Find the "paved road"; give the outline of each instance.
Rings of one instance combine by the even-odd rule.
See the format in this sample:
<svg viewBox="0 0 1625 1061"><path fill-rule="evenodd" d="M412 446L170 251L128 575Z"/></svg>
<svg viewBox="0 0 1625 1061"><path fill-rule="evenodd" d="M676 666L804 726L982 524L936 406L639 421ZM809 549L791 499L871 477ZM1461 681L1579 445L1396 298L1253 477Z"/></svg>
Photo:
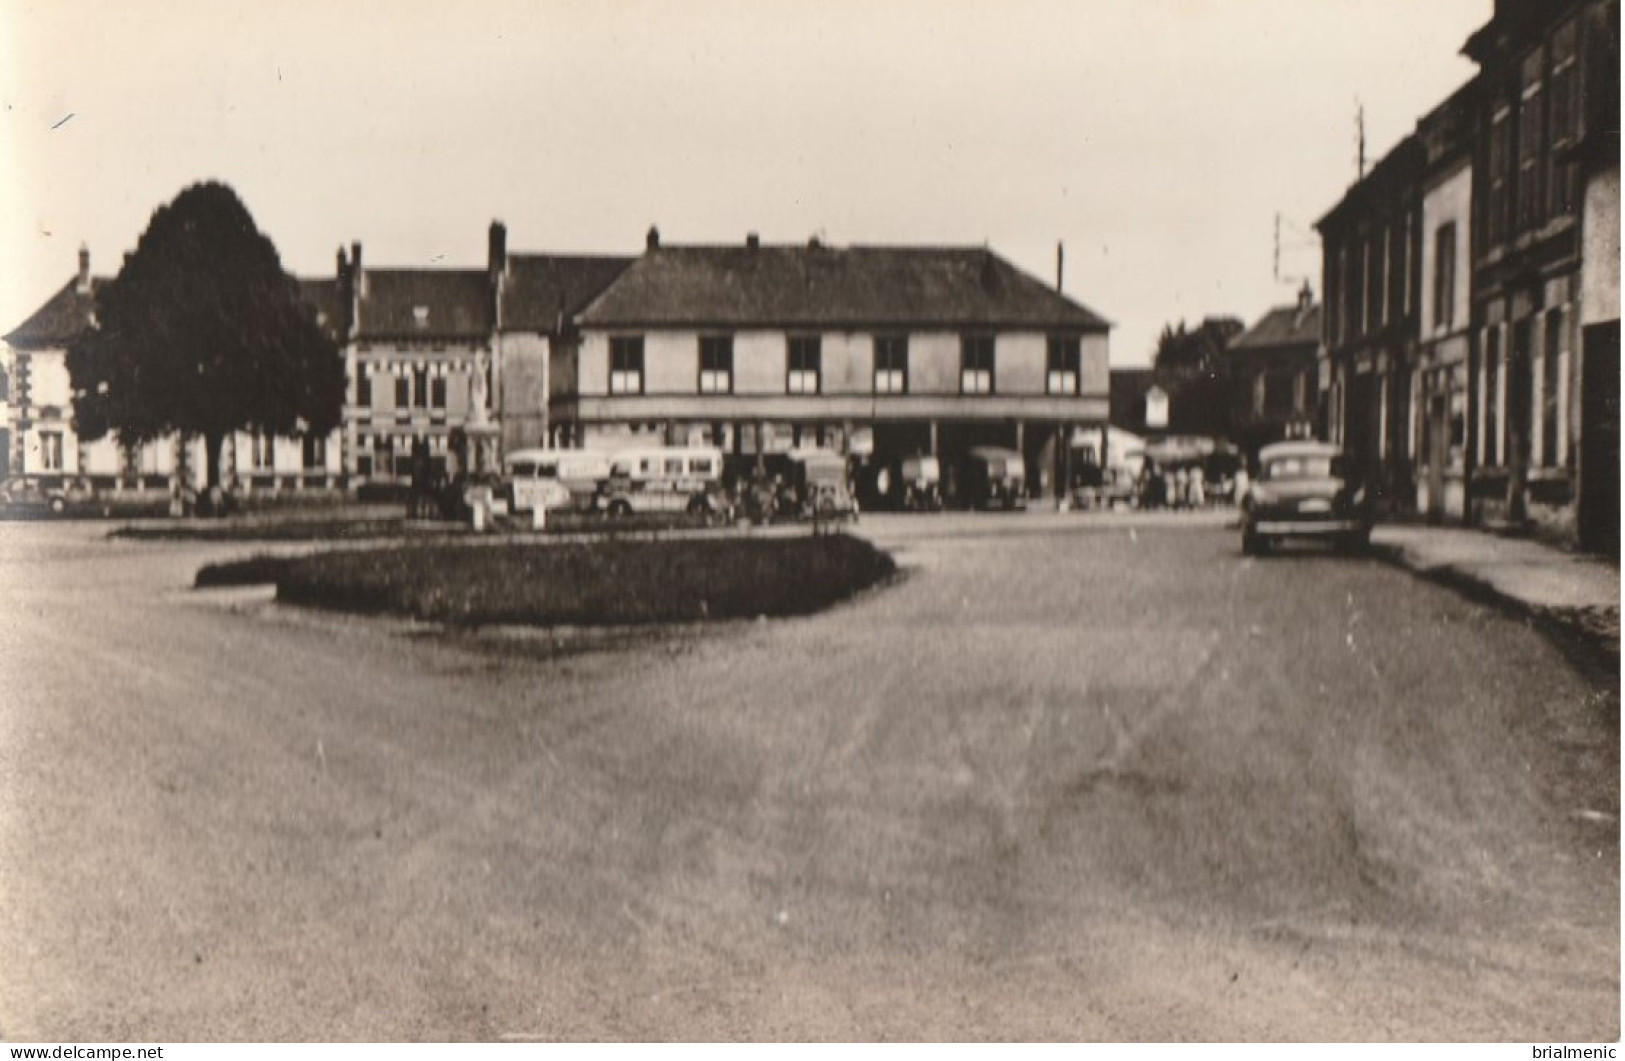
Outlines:
<svg viewBox="0 0 1625 1061"><path fill-rule="evenodd" d="M22 1039L776 1038L1615 1039L1619 1034L1618 684L1577 666L1528 627L1381 564L1306 551L1244 561L1231 532L1194 521L992 516L865 520L863 531L898 551L903 582L811 620L736 624L627 641L532 637L447 642L409 627L318 616L185 590L194 568L242 547L106 543L94 526L0 524L0 1035Z"/></svg>

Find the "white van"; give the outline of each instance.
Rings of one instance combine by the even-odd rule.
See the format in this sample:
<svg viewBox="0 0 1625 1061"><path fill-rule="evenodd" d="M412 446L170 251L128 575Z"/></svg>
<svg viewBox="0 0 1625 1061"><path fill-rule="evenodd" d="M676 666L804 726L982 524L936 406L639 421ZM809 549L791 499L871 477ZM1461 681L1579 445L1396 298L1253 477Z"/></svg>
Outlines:
<svg viewBox="0 0 1625 1061"><path fill-rule="evenodd" d="M505 479L510 488L512 507L515 512L534 510L539 504L549 511L590 508L600 483L609 477L611 460L609 454L601 451L533 448L512 451L504 459Z"/></svg>
<svg viewBox="0 0 1625 1061"><path fill-rule="evenodd" d="M608 476L596 500L596 508L614 517L646 512L685 512L708 517L725 513L727 506L721 490L723 463L721 450L713 447L673 447L651 446L615 450L610 458Z"/></svg>

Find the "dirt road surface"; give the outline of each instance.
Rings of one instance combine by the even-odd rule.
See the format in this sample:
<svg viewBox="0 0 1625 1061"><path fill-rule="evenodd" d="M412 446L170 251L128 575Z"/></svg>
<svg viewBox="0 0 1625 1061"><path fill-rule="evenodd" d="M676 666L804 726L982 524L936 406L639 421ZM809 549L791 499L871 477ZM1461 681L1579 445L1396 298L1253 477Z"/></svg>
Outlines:
<svg viewBox="0 0 1625 1061"><path fill-rule="evenodd" d="M1242 559L1233 533L1194 523L994 516L866 519L862 527L905 565L902 582L816 617L623 637L462 636L276 608L243 594L196 594L185 588L198 565L250 549L106 542L96 525L0 524L0 1036L23 1040L908 1038L1609 1040L1619 1036L1618 680L1578 664L1525 625L1376 562L1301 550L1261 561Z"/></svg>

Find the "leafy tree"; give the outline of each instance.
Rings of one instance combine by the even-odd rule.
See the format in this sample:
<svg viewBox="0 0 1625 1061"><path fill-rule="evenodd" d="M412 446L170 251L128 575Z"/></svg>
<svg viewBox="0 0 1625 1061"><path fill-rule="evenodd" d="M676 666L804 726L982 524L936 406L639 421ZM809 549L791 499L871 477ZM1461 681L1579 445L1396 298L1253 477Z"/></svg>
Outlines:
<svg viewBox="0 0 1625 1061"><path fill-rule="evenodd" d="M1169 396L1169 430L1174 433L1225 437L1229 433L1228 376L1225 352L1230 342L1244 330L1244 325L1233 317L1208 317L1192 330L1181 320L1177 326L1166 326L1159 339L1153 363L1155 381Z"/></svg>
<svg viewBox="0 0 1625 1061"><path fill-rule="evenodd" d="M188 187L172 202L159 208L115 279L98 291L93 324L67 352L78 433L91 440L115 430L124 445L148 442L174 432L199 435L206 441L208 487L219 486L221 445L227 434L241 430L287 435L302 431L325 435L340 423L345 382L343 364L334 342L317 323L316 310L303 301L296 281L283 270L276 250L229 186L209 181Z"/></svg>

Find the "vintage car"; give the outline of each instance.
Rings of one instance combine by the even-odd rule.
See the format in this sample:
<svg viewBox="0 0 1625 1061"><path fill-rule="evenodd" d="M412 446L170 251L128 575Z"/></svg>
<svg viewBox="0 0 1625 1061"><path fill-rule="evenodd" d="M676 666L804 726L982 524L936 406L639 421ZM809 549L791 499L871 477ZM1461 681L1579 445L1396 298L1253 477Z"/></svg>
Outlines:
<svg viewBox="0 0 1625 1061"><path fill-rule="evenodd" d="M63 514L73 510L89 510L98 506L98 495L88 480L79 476L50 475L46 476L16 476L0 481L0 512L16 514L49 512L55 514Z"/></svg>
<svg viewBox="0 0 1625 1061"><path fill-rule="evenodd" d="M1260 451L1258 472L1242 501L1242 548L1249 555L1262 555L1277 541L1292 537L1319 538L1350 549L1363 548L1369 541L1374 514L1366 490L1350 469L1348 458L1337 446L1322 442L1294 441L1268 445Z"/></svg>
<svg viewBox="0 0 1625 1061"><path fill-rule="evenodd" d="M907 457L874 463L860 473L860 490L866 508L900 511L939 511L943 505L941 463L935 456L916 454Z"/></svg>
<svg viewBox="0 0 1625 1061"><path fill-rule="evenodd" d="M792 508L803 518L822 520L835 519L857 519L858 507L849 489L847 464L843 456L827 450L801 449L789 452L789 473L787 479Z"/></svg>
<svg viewBox="0 0 1625 1061"><path fill-rule="evenodd" d="M971 448L963 462L959 485L960 502L972 508L994 508L1013 509L1024 508L1026 504L1026 476L1024 459L1019 452L998 447L983 446Z"/></svg>

